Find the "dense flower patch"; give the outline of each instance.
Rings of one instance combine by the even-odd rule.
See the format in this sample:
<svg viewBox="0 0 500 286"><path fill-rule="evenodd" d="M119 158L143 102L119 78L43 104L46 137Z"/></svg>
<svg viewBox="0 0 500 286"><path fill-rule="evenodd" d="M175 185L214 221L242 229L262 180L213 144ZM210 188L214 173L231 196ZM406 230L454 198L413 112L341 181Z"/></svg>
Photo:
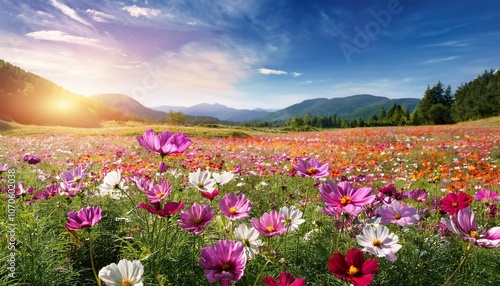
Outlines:
<svg viewBox="0 0 500 286"><path fill-rule="evenodd" d="M322 132L277 134L248 138L197 138L178 133L146 131L143 136L133 137L69 136L1 137L0 179L3 196L2 210L7 214L9 208L15 207L15 217L1 224L2 233L15 225L16 232L0 244L6 251L2 259L15 256L14 266L2 265L0 282L46 285L200 285L291 285L344 283L358 285L386 285L392 283L415 285L445 284L460 280L479 285L493 285L500 280L499 271L491 263L500 253L500 221L497 211L500 188L499 159L489 155L500 146L500 128L447 126L357 129ZM474 280L481 273L483 281Z"/></svg>

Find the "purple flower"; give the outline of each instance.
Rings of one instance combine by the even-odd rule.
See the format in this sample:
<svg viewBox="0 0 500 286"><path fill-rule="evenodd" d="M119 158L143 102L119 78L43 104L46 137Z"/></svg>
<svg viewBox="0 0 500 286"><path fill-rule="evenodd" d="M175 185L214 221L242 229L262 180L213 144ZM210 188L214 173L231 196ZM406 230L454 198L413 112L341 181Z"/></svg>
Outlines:
<svg viewBox="0 0 500 286"><path fill-rule="evenodd" d="M29 164L36 164L40 162L41 160L39 156L32 155L28 154L26 154L23 158L23 160L27 162Z"/></svg>
<svg viewBox="0 0 500 286"><path fill-rule="evenodd" d="M91 227L100 221L102 217L102 211L100 207L93 207L89 206L89 207L84 208L78 212L71 211L67 213L68 223L65 224L66 230L71 231L88 227Z"/></svg>
<svg viewBox="0 0 500 286"><path fill-rule="evenodd" d="M218 205L221 213L229 219L233 221L240 219L245 218L249 216L249 212L252 207L252 202L246 199L245 194L241 194L237 196L231 193L228 193L222 198L218 201Z"/></svg>
<svg viewBox="0 0 500 286"><path fill-rule="evenodd" d="M130 179L135 183L135 184L138 189L142 191L146 192L152 188L153 188L153 181L149 178L147 178L135 176Z"/></svg>
<svg viewBox="0 0 500 286"><path fill-rule="evenodd" d="M6 163L2 165L0 165L0 174L3 172L8 170L9 168L8 164Z"/></svg>
<svg viewBox="0 0 500 286"><path fill-rule="evenodd" d="M386 204L377 209L376 213L381 219L381 223L393 223L403 227L404 226L410 225L418 223L419 216L416 209L412 207L407 206L404 202L396 201L398 200L393 200L390 204Z"/></svg>
<svg viewBox="0 0 500 286"><path fill-rule="evenodd" d="M407 196L412 199L416 202L426 202L428 195L425 191L420 189L415 189L417 190L413 190L407 193Z"/></svg>
<svg viewBox="0 0 500 286"><path fill-rule="evenodd" d="M273 210L269 213L264 213L260 219L253 218L251 223L254 228L261 234L268 237L276 236L280 236L284 234L287 229L283 225L283 220L285 219L283 214L277 211Z"/></svg>
<svg viewBox="0 0 500 286"><path fill-rule="evenodd" d="M216 243L214 247L208 246L202 249L199 264L204 269L204 273L210 283L220 281L222 285L228 285L239 280L243 276L246 265L246 257L243 244L240 242L221 240Z"/></svg>
<svg viewBox="0 0 500 286"><path fill-rule="evenodd" d="M202 206L195 202L190 209L183 210L180 214L180 218L178 221L179 226L185 230L192 233L199 235L203 234L205 228L213 219L215 215L215 211L208 205L204 205Z"/></svg>
<svg viewBox="0 0 500 286"><path fill-rule="evenodd" d="M72 169L68 170L67 170L60 175L60 177L63 181L71 184L74 183L78 183L85 177L87 173L87 169L82 167L81 165L80 165Z"/></svg>
<svg viewBox="0 0 500 286"><path fill-rule="evenodd" d="M170 195L172 185L167 181L163 179L162 178L160 185L156 185L150 188L146 191L146 195L149 202L153 204L158 203L162 201L167 197Z"/></svg>
<svg viewBox="0 0 500 286"><path fill-rule="evenodd" d="M337 187L332 181L328 180L325 184L320 184L319 187L322 198L330 212L332 207L340 209L345 212L354 216L355 216L365 208L365 205L372 203L376 196L371 194L372 189L368 187L364 187L357 190L348 182L340 182Z"/></svg>
<svg viewBox="0 0 500 286"><path fill-rule="evenodd" d="M142 208L148 211L149 213L156 214L163 218L167 216L169 216L169 217L177 212L184 206L185 202L168 202L163 205L163 208L159 202L152 205L147 204L143 202L138 203L138 207Z"/></svg>
<svg viewBox="0 0 500 286"><path fill-rule="evenodd" d="M447 229L454 233L458 235L464 240L470 243L473 243L481 247L490 248L496 248L500 246L500 227L494 227L488 230L482 235L479 232L474 213L468 208L466 208L459 211L457 215L450 216L451 219L441 218L441 222L445 225Z"/></svg>
<svg viewBox="0 0 500 286"><path fill-rule="evenodd" d="M181 133L177 133L173 134L169 131L165 131L157 135L152 129L150 129L144 132L143 136L137 136L136 138L140 145L147 150L151 151L151 152L160 154L163 157L167 155L174 154L182 153L190 146L192 142L185 134Z"/></svg>
<svg viewBox="0 0 500 286"><path fill-rule="evenodd" d="M325 177L329 175L329 164L325 164L321 165L316 158L311 158L308 163L305 160L299 159L299 164L295 165L295 163L293 166L294 168L300 176L304 177L319 178Z"/></svg>
<svg viewBox="0 0 500 286"><path fill-rule="evenodd" d="M159 166L159 170L160 174L161 174L167 171L168 167L166 164L167 163L161 162Z"/></svg>
<svg viewBox="0 0 500 286"><path fill-rule="evenodd" d="M493 192L487 189L483 189L485 188L481 189L475 193L474 198L475 200L483 202L492 202L500 200L500 196L497 195L497 192Z"/></svg>

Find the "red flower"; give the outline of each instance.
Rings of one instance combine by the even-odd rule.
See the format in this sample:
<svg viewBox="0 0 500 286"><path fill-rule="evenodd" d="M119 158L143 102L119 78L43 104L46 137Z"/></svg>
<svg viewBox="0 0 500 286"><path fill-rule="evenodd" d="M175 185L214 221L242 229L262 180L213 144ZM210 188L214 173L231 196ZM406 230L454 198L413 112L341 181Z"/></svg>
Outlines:
<svg viewBox="0 0 500 286"><path fill-rule="evenodd" d="M139 202L138 207L142 208L148 211L149 213L156 214L163 218L167 216L169 217L177 212L184 206L185 202L169 202L165 203L162 208L161 203L156 203L152 205L144 203L145 202Z"/></svg>
<svg viewBox="0 0 500 286"><path fill-rule="evenodd" d="M286 272L282 272L279 277L278 279L279 281L274 280L272 277L268 276L263 279L263 283L267 286L303 286L306 284L306 280L303 278L299 278L295 279L292 275L292 274Z"/></svg>
<svg viewBox="0 0 500 286"><path fill-rule="evenodd" d="M373 279L373 273L379 270L377 259L369 259L365 261L363 252L356 248L351 248L346 253L345 257L339 252L332 254L332 255L328 262L328 269L333 273L335 277L345 280L351 283L355 286L366 286L370 284Z"/></svg>
<svg viewBox="0 0 500 286"><path fill-rule="evenodd" d="M471 196L463 192L459 192L457 193L450 193L446 196L441 199L440 204L440 209L450 214L451 215L457 215L460 210L467 208L472 201L473 199Z"/></svg>

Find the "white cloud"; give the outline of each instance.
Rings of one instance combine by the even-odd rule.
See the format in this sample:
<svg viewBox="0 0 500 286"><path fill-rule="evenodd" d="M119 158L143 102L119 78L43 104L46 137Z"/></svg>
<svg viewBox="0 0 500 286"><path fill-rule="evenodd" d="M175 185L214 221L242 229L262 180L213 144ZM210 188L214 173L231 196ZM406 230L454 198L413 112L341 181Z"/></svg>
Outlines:
<svg viewBox="0 0 500 286"><path fill-rule="evenodd" d="M52 31L41 31L31 32L25 35L37 40L45 40L50 41L63 42L90 46L99 47L99 40L97 39L83 37L71 35L60 31L50 30Z"/></svg>
<svg viewBox="0 0 500 286"><path fill-rule="evenodd" d="M143 16L150 19L155 17L159 15L161 11L157 9L139 7L135 5L131 5L133 6L126 6L121 9L124 10L130 13L130 15L134 17L138 17Z"/></svg>
<svg viewBox="0 0 500 286"><path fill-rule="evenodd" d="M264 68L261 68L258 70L260 74L269 75L284 75L288 74L288 72L280 70L276 70Z"/></svg>
<svg viewBox="0 0 500 286"><path fill-rule="evenodd" d="M448 57L442 58L431 59L424 62L424 64L432 64L444 62L449 61L451 61L455 59L461 57L459 56L452 56Z"/></svg>
<svg viewBox="0 0 500 286"><path fill-rule="evenodd" d="M91 27L91 24L86 21L86 20L82 18L77 14L75 10L64 4L60 3L55 0L52 0L50 1L53 6L58 9L64 14L72 19L85 25Z"/></svg>
<svg viewBox="0 0 500 286"><path fill-rule="evenodd" d="M294 77L298 77L302 75L302 73L294 72L293 72L290 74Z"/></svg>
<svg viewBox="0 0 500 286"><path fill-rule="evenodd" d="M87 9L85 12L89 14L95 22L108 22L108 20L113 19L115 19L116 18L112 15L106 14L106 13L90 9Z"/></svg>

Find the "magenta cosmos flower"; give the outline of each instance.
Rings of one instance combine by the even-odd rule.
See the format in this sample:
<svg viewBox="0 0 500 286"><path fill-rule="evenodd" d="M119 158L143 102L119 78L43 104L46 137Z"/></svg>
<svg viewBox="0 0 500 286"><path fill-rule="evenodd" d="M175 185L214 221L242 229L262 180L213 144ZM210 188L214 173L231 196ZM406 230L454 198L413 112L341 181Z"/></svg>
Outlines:
<svg viewBox="0 0 500 286"><path fill-rule="evenodd" d="M494 227L488 230L483 234L479 232L474 213L470 209L466 208L459 211L457 215L452 215L449 219L441 218L441 222L445 225L447 229L454 233L458 235L464 240L470 243L476 244L481 247L490 248L496 248L500 246L500 227Z"/></svg>
<svg viewBox="0 0 500 286"><path fill-rule="evenodd" d="M329 175L329 164L325 164L321 165L316 158L311 158L308 163L305 160L299 159L299 164L295 165L295 163L293 166L294 168L300 176L305 177L317 178L321 178L325 177Z"/></svg>
<svg viewBox="0 0 500 286"><path fill-rule="evenodd" d="M158 203L162 201L170 195L172 185L167 181L163 179L162 179L159 185L155 185L147 190L146 193L147 198L150 203L155 204L153 203Z"/></svg>
<svg viewBox="0 0 500 286"><path fill-rule="evenodd" d="M71 231L88 227L91 227L100 221L102 217L102 211L100 207L93 207L89 206L89 207L84 208L78 212L71 211L67 213L68 223L65 224L66 230Z"/></svg>
<svg viewBox="0 0 500 286"><path fill-rule="evenodd" d="M332 181L328 180L325 184L320 184L319 187L321 197L325 203L328 209L334 208L339 209L347 213L355 216L364 209L365 205L370 204L374 201L376 195L371 195L372 188L364 187L357 190L348 182L340 182L337 187Z"/></svg>
<svg viewBox="0 0 500 286"><path fill-rule="evenodd" d="M489 203L498 201L500 200L500 196L497 195L497 192L493 192L487 189L483 189L485 188L481 189L474 194L474 199L481 202L489 202Z"/></svg>
<svg viewBox="0 0 500 286"><path fill-rule="evenodd" d="M180 214L180 218L178 221L179 226L185 230L192 233L199 235L203 234L205 227L214 219L215 211L208 205L204 205L202 206L195 202L190 209L183 210Z"/></svg>
<svg viewBox="0 0 500 286"><path fill-rule="evenodd" d="M277 281L272 278L273 277L267 276L262 280L265 285L268 286L303 286L306 284L306 280L303 278L297 278L295 279L290 273L286 272L282 272L279 276Z"/></svg>
<svg viewBox="0 0 500 286"><path fill-rule="evenodd" d="M273 210L269 213L264 213L260 219L253 218L251 223L254 228L261 234L268 237L276 236L280 236L284 234L287 229L283 227L284 215L277 211Z"/></svg>
<svg viewBox="0 0 500 286"><path fill-rule="evenodd" d="M161 203L155 203L152 205L147 204L143 202L138 203L138 207L142 208L148 211L149 213L156 214L163 218L167 216L169 217L177 212L184 206L185 202L166 202L162 207Z"/></svg>
<svg viewBox="0 0 500 286"><path fill-rule="evenodd" d="M69 184L73 184L78 183L85 177L87 173L87 169L79 165L72 169L67 170L63 172L60 176L61 179L65 182Z"/></svg>
<svg viewBox="0 0 500 286"><path fill-rule="evenodd" d="M234 221L240 219L245 218L249 216L249 212L252 207L252 202L246 199L245 194L240 194L237 196L231 193L228 193L218 201L218 205L221 213L225 216L230 220Z"/></svg>
<svg viewBox="0 0 500 286"><path fill-rule="evenodd" d="M390 204L386 204L377 209L376 214L378 216L381 218L381 223L393 223L402 227L409 225L412 225L418 223L419 216L416 209L412 207L407 206L404 202L396 201L398 200L393 200Z"/></svg>
<svg viewBox="0 0 500 286"><path fill-rule="evenodd" d="M356 286L366 286L370 284L373 279L373 273L379 270L377 259L369 259L365 261L364 255L362 251L356 248L351 248L346 253L345 257L339 252L333 254L328 262L328 269L333 273L335 277L345 280Z"/></svg>
<svg viewBox="0 0 500 286"><path fill-rule="evenodd" d="M472 197L469 195L463 192L459 192L455 193L450 193L446 196L441 199L440 204L440 209L446 212L451 215L456 215L460 209L461 210L467 208L472 201Z"/></svg>
<svg viewBox="0 0 500 286"><path fill-rule="evenodd" d="M144 132L143 136L137 136L136 138L140 145L147 150L151 151L151 152L160 154L163 157L167 155L174 154L182 153L191 145L192 141L183 133L177 133L173 134L169 131L165 131L157 135L152 129L150 129Z"/></svg>
<svg viewBox="0 0 500 286"><path fill-rule="evenodd" d="M40 162L41 160L42 159L38 156L27 154L23 157L23 160L29 164L36 164Z"/></svg>
<svg viewBox="0 0 500 286"><path fill-rule="evenodd" d="M221 240L216 243L213 247L209 246L202 249L199 264L204 269L204 273L210 283L220 281L222 285L231 285L232 282L236 282L243 276L246 265L246 257L243 244L240 242Z"/></svg>

